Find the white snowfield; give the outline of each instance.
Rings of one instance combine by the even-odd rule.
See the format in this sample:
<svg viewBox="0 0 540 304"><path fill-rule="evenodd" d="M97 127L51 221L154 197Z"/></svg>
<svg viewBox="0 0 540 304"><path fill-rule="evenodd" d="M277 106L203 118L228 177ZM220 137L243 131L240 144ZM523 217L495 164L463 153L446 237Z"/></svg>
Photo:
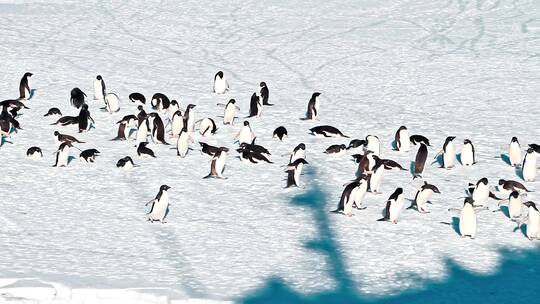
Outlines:
<svg viewBox="0 0 540 304"><path fill-rule="evenodd" d="M524 151L528 143L540 143L540 6L538 1L482 0L348 1L163 1L159 2L137 1L0 1L0 100L17 98L20 76L32 71L31 87L37 89L18 119L23 128L0 147L0 302L41 303L192 303L212 301L244 301L278 280L293 292L306 297L343 290L367 299L380 300L448 279L448 260L474 274L493 275L500 268L503 255L538 250L540 241L529 241L515 226L490 198L488 211L479 212L477 239L461 239L449 208L461 208L466 186L486 176L493 188L500 178L523 181L499 155L507 153L512 135L518 138ZM261 117L249 119L258 143L270 149L272 165L240 162L235 151L230 151L224 176L229 179L201 179L210 172L210 157L200 154L197 141L184 159L175 154L176 140L166 137L171 146L148 144L158 158L138 159L133 134L129 141L115 141L118 119L138 112L127 96L135 91L146 95L148 113L151 96L158 91L179 102L181 109L193 102L197 119L212 117L219 127L216 135L204 138L196 131L194 140L236 149L233 139L248 112L250 97L263 80L269 85L271 107L264 107ZM412 200L422 180L413 180L410 171L385 171L379 195L368 193L365 198L366 210L355 210L352 218L328 212L336 208L345 183L353 179L357 166L348 155L332 157L323 153L328 146L373 134L381 139L381 157L395 160L408 169L418 147L404 154L391 150L395 132L402 125L432 141L423 178L442 191L432 196L427 215L404 209L398 224L377 221L392 191L403 186L406 197ZM79 135L76 126L52 126L57 117L42 117L50 107L58 107L64 115L77 115L79 111L69 104L70 90L77 86L85 92L96 128ZM448 136L454 136L458 154L466 137L475 145L478 164L446 170L430 164ZM102 153L92 165L80 162L78 149L70 149L75 159L65 168L53 168L56 148L54 130L73 135L85 143L75 145L82 150L96 148ZM302 141L308 148L302 181L304 188L284 189L286 154ZM155 197L161 184L168 184L171 204L165 224L147 222L145 203ZM105 105L92 100L95 75L103 75L108 91L120 96L120 112L110 114L99 109ZM234 127L222 125L223 108L216 105L235 97L241 111ZM350 137L324 139L307 134L311 127L327 124L334 126ZM321 91L319 121L302 121L311 93ZM231 87L225 95L212 93L214 73L222 69ZM128 172L114 166L123 156L131 156L139 166ZM523 198L540 204L539 181L524 184L533 191ZM26 150L32 146L42 147L44 158L37 161L26 159ZM272 138L273 130L283 124L290 135L282 142ZM508 294L522 299L537 297L539 292L512 291ZM470 290L482 298L483 290Z"/></svg>

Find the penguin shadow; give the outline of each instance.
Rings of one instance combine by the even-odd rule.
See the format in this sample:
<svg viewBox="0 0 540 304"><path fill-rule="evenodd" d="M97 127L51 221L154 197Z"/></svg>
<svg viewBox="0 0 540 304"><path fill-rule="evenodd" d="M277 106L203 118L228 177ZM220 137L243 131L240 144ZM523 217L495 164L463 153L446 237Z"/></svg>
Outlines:
<svg viewBox="0 0 540 304"><path fill-rule="evenodd" d="M515 171L514 169L516 176L517 176L522 180L524 181L525 180L523 174L523 168L521 167L515 167Z"/></svg>
<svg viewBox="0 0 540 304"><path fill-rule="evenodd" d="M29 94L30 94L28 98L26 99L28 100L32 99L34 97L35 93L37 90L38 89L31 89Z"/></svg>
<svg viewBox="0 0 540 304"><path fill-rule="evenodd" d="M410 172L412 177L416 176L415 175L415 161L411 161L410 166Z"/></svg>
<svg viewBox="0 0 540 304"><path fill-rule="evenodd" d="M127 138L129 138L133 135L132 134L137 132L137 129L130 129L128 133Z"/></svg>
<svg viewBox="0 0 540 304"><path fill-rule="evenodd" d="M391 147L393 151L398 151L398 149L397 144L395 140L394 139L391 143Z"/></svg>
<svg viewBox="0 0 540 304"><path fill-rule="evenodd" d="M459 217L454 217L456 216L452 217L452 221L451 225L456 234L461 235L460 232L459 225L460 221Z"/></svg>
<svg viewBox="0 0 540 304"><path fill-rule="evenodd" d="M510 159L510 158L508 154L503 154L505 153L501 154L500 153L500 157L504 163L505 161L505 163L510 166L512 165Z"/></svg>
<svg viewBox="0 0 540 304"><path fill-rule="evenodd" d="M456 153L456 157L458 161L461 165L463 165L462 158L462 153L458 153L457 155Z"/></svg>
<svg viewBox="0 0 540 304"><path fill-rule="evenodd" d="M1 147L6 143L13 144L13 142L9 141L4 137L1 137L0 143L0 147Z"/></svg>
<svg viewBox="0 0 540 304"><path fill-rule="evenodd" d="M439 155L438 154L434 160L433 160L431 164L433 165L434 164L438 164L438 165L441 169L444 165L444 161L443 156L444 155L440 154Z"/></svg>
<svg viewBox="0 0 540 304"><path fill-rule="evenodd" d="M77 158L74 156L69 156L67 161L68 165Z"/></svg>
<svg viewBox="0 0 540 304"><path fill-rule="evenodd" d="M517 232L519 230L522 234L524 236L527 238L528 238L527 235L527 227L528 225L526 224L524 224L520 226L517 226L514 228L514 232Z"/></svg>
<svg viewBox="0 0 540 304"><path fill-rule="evenodd" d="M508 206L500 206L500 211L508 218L510 218L509 210Z"/></svg>

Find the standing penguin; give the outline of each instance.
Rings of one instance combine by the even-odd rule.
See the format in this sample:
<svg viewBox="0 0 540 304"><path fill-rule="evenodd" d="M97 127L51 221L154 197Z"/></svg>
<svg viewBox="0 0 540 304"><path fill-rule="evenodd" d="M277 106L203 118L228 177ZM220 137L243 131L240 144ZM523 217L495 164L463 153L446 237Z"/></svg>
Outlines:
<svg viewBox="0 0 540 304"><path fill-rule="evenodd" d="M372 151L374 155L379 156L380 154L380 142L378 137L374 135L367 135L366 138L366 145L365 147L366 151Z"/></svg>
<svg viewBox="0 0 540 304"><path fill-rule="evenodd" d="M389 221L395 224L397 224L400 215L403 208L404 202L404 198L403 189L399 187L394 192L387 201L385 210L384 211L384 217L377 221Z"/></svg>
<svg viewBox="0 0 540 304"><path fill-rule="evenodd" d="M171 128L171 133L172 137L178 137L182 129L185 127L187 128L187 126L181 111L177 110L172 117Z"/></svg>
<svg viewBox="0 0 540 304"><path fill-rule="evenodd" d="M288 188L293 186L298 187L300 187L300 176L302 172L303 168L304 165L309 163L305 160L306 159L300 158L294 161L294 162L289 164L286 169L285 172L287 172L287 183L285 188Z"/></svg>
<svg viewBox="0 0 540 304"><path fill-rule="evenodd" d="M199 127L199 131L201 135L206 137L207 136L214 135L217 130L216 124L215 123L213 119L209 118L204 118L201 122Z"/></svg>
<svg viewBox="0 0 540 304"><path fill-rule="evenodd" d="M518 223L518 229L525 221L527 224L526 234L529 240L540 240L540 213L537 207L534 202L528 201L523 204L528 208L528 215L524 218Z"/></svg>
<svg viewBox="0 0 540 304"><path fill-rule="evenodd" d="M94 122L94 121L90 115L87 104L83 104L78 117L78 123L79 133L89 131L92 126Z"/></svg>
<svg viewBox="0 0 540 304"><path fill-rule="evenodd" d="M253 140L255 137L255 135L252 130L248 121L243 121L243 126L237 134L234 139L238 141L240 143L238 144L246 143L250 144Z"/></svg>
<svg viewBox="0 0 540 304"><path fill-rule="evenodd" d="M172 100L168 109L167 110L167 119L168 117L169 121L172 121L173 117L177 110L178 112L180 109L178 102L176 100Z"/></svg>
<svg viewBox="0 0 540 304"><path fill-rule="evenodd" d="M94 93L94 100L100 101L104 101L105 96L106 92L106 88L105 83L101 75L97 75L96 78L93 83Z"/></svg>
<svg viewBox="0 0 540 304"><path fill-rule="evenodd" d="M21 79L19 87L19 95L20 93L19 99L23 99L28 100L31 96L32 91L30 86L30 82L29 78L34 75L30 72L26 72Z"/></svg>
<svg viewBox="0 0 540 304"><path fill-rule="evenodd" d="M56 161L54 167L64 167L68 165L69 161L69 151L70 147L73 147L72 143L68 141L69 142L65 142L61 143L57 151L56 152Z"/></svg>
<svg viewBox="0 0 540 304"><path fill-rule="evenodd" d="M105 95L104 101L106 105L106 110L110 113L114 113L119 111L120 109L120 100L118 96L114 93L109 93Z"/></svg>
<svg viewBox="0 0 540 304"><path fill-rule="evenodd" d="M269 98L269 90L265 82L260 82L260 84L259 95L261 96L263 105L271 106L274 104L271 104L268 102Z"/></svg>
<svg viewBox="0 0 540 304"><path fill-rule="evenodd" d="M360 185L361 181L355 181L346 185L342 193L340 200L336 209L330 212L335 213L341 213L349 217L353 215L352 213L353 205L355 204L356 194Z"/></svg>
<svg viewBox="0 0 540 304"><path fill-rule="evenodd" d="M474 202L473 199L468 197L469 198L465 198L463 207L460 212L459 229L460 234L462 238L469 237L472 239L474 239L476 235L477 225L477 221L476 212L473 205Z"/></svg>
<svg viewBox="0 0 540 304"><path fill-rule="evenodd" d="M410 150L410 138L408 130L405 126L400 126L395 135L395 144L397 151L404 152L406 152Z"/></svg>
<svg viewBox="0 0 540 304"><path fill-rule="evenodd" d="M413 179L419 177L421 178L424 170L425 164L425 162L427 158L428 152L426 144L425 145L422 141L418 150L415 158L414 169L414 175Z"/></svg>
<svg viewBox="0 0 540 304"><path fill-rule="evenodd" d="M510 193L508 200L508 208L509 216L512 221L517 221L520 217L521 219L523 201L522 203L521 197L518 191L514 191ZM498 204L500 205L503 201L502 201Z"/></svg>
<svg viewBox="0 0 540 304"><path fill-rule="evenodd" d="M522 169L523 179L527 182L531 182L535 180L537 172L537 158L536 153L533 148L529 148L527 151L523 161Z"/></svg>
<svg viewBox="0 0 540 304"><path fill-rule="evenodd" d="M165 140L165 128L163 122L158 113L154 112L149 114L153 119L152 120L151 133L153 142L156 143L164 144L168 145L168 144Z"/></svg>
<svg viewBox="0 0 540 304"><path fill-rule="evenodd" d="M127 122L122 120L118 122L119 125L117 133L117 136L111 140L127 140L126 130Z"/></svg>
<svg viewBox="0 0 540 304"><path fill-rule="evenodd" d="M214 155L211 162L211 169L210 173L204 178L214 177L213 178L227 179L223 175L227 155L227 151L228 149L224 147L220 147L219 149Z"/></svg>
<svg viewBox="0 0 540 304"><path fill-rule="evenodd" d="M289 163L293 163L296 160L301 158L305 159L306 157L306 147L304 143L301 143L297 145L290 154L290 156Z"/></svg>
<svg viewBox="0 0 540 304"><path fill-rule="evenodd" d="M510 164L514 167L519 167L521 164L521 149L520 144L517 138L518 137L512 137L511 142L509 148L509 154Z"/></svg>
<svg viewBox="0 0 540 304"><path fill-rule="evenodd" d="M262 113L263 104L262 103L261 97L259 96L255 93L253 93L251 97L250 103L249 116L247 117L260 117Z"/></svg>
<svg viewBox="0 0 540 304"><path fill-rule="evenodd" d="M139 125L137 129L136 138L136 145L137 147L142 143L147 141L148 134L149 128L148 120L145 115L145 117L142 119L142 123L140 119L139 121Z"/></svg>
<svg viewBox="0 0 540 304"><path fill-rule="evenodd" d="M417 191L415 198L411 205L408 209L414 208L416 205L416 209L421 213L430 213L428 212L426 207L432 194L435 193L440 194L440 192L438 188L434 185L430 184L426 181L424 181L424 183L421 188Z"/></svg>
<svg viewBox="0 0 540 304"><path fill-rule="evenodd" d="M274 130L273 133L273 138L279 138L280 141L282 141L284 137L288 137L288 133L285 127L284 126L280 126Z"/></svg>
<svg viewBox="0 0 540 304"><path fill-rule="evenodd" d="M489 197L490 191L488 183L488 179L484 177L477 181L476 185L472 184L469 184L468 192L471 194L471 198L472 196L474 206L484 207L486 204Z"/></svg>
<svg viewBox="0 0 540 304"><path fill-rule="evenodd" d="M464 141L464 145L461 154L461 163L465 166L470 166L476 163L476 158L475 151L474 147L472 143L469 139L465 139Z"/></svg>
<svg viewBox="0 0 540 304"><path fill-rule="evenodd" d="M184 127L180 133L177 142L177 155L183 158L186 156L189 149L189 143L191 142L193 143L194 141L192 137L190 132L188 132L187 127Z"/></svg>
<svg viewBox="0 0 540 304"><path fill-rule="evenodd" d="M369 190L373 193L378 194L382 193L379 190L382 177L384 170L386 169L384 164L381 159L377 158L376 159L375 164L371 170L373 173L368 175L369 186Z"/></svg>
<svg viewBox="0 0 540 304"><path fill-rule="evenodd" d="M188 132L194 132L195 121L195 117L194 108L197 106L193 104L189 104L186 109L184 113L184 120L186 124Z"/></svg>
<svg viewBox="0 0 540 304"><path fill-rule="evenodd" d="M438 154L435 156L435 160L441 152L443 157L443 168L449 169L453 167L454 167L454 162L456 157L455 152L453 141L455 138L454 136L450 136L446 138L442 151Z"/></svg>
<svg viewBox="0 0 540 304"><path fill-rule="evenodd" d="M228 103L226 104L224 112L223 120L223 124L226 125L228 124L233 125L237 110L239 110L239 108L234 104L236 103L235 99L230 99Z"/></svg>
<svg viewBox="0 0 540 304"><path fill-rule="evenodd" d="M214 87L213 89L214 93L219 94L223 94L227 91L229 90L229 84L222 71L219 71L215 74L214 79Z"/></svg>
<svg viewBox="0 0 540 304"><path fill-rule="evenodd" d="M169 202L168 190L172 188L167 185L162 185L158 193L154 199L145 204L147 206L150 204L152 204L149 212L147 213L148 217L148 221L152 222L157 221L162 222L160 223L165 223L164 220L168 212Z"/></svg>
<svg viewBox="0 0 540 304"><path fill-rule="evenodd" d="M71 105L78 109L82 107L82 106L85 102L85 99L86 95L82 90L77 87L76 87L72 89L70 94L71 96L70 101Z"/></svg>
<svg viewBox="0 0 540 304"><path fill-rule="evenodd" d="M308 103L306 114L306 120L316 120L318 117L320 104L319 97L321 93L317 92L316 92L314 93L313 93Z"/></svg>

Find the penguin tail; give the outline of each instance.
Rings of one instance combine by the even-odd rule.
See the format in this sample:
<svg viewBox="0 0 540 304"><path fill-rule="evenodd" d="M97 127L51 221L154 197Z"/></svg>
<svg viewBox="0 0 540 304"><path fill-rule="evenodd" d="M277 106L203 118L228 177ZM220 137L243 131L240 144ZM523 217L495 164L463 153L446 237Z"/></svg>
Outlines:
<svg viewBox="0 0 540 304"><path fill-rule="evenodd" d="M332 213L342 213L342 211L338 209L334 210L328 212Z"/></svg>
<svg viewBox="0 0 540 304"><path fill-rule="evenodd" d="M350 138L350 137L345 135L341 133L340 134L341 136L345 138Z"/></svg>
<svg viewBox="0 0 540 304"><path fill-rule="evenodd" d="M378 219L377 221L387 221L387 219L383 217L383 218Z"/></svg>

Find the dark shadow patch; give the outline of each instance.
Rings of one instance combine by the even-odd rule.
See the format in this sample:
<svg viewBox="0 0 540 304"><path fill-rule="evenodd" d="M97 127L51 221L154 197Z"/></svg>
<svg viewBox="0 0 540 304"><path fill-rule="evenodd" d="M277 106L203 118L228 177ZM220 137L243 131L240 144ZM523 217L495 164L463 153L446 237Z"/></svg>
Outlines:
<svg viewBox="0 0 540 304"><path fill-rule="evenodd" d="M505 153L501 154L500 153L500 157L507 165L512 166L510 158L508 154L503 154Z"/></svg>
<svg viewBox="0 0 540 304"><path fill-rule="evenodd" d="M460 221L459 217L454 216L453 218L452 216L452 221L451 225L453 229L456 233L457 234L461 236L459 226Z"/></svg>

